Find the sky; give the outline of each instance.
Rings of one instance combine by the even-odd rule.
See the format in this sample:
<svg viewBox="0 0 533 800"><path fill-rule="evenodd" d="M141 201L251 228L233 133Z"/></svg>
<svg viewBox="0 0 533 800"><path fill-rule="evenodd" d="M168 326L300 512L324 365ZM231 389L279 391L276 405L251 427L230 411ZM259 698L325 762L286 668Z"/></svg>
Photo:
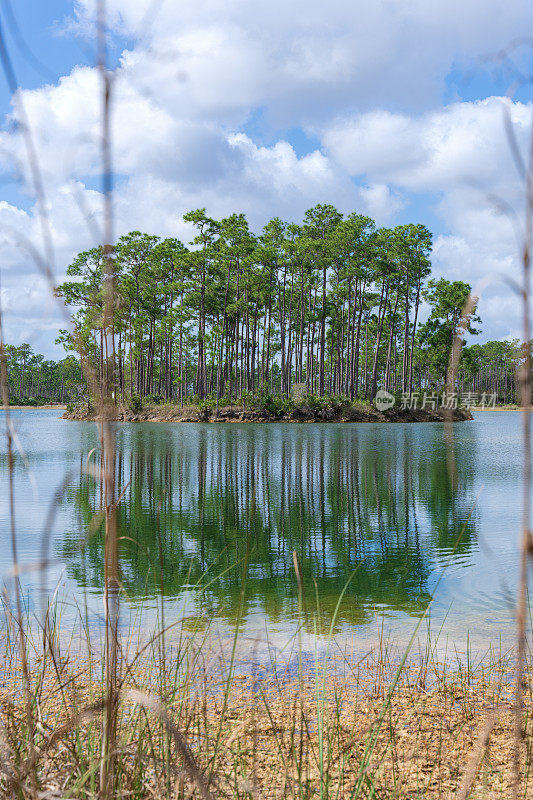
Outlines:
<svg viewBox="0 0 533 800"><path fill-rule="evenodd" d="M519 150L526 161L532 116L530 87L522 81L533 69L533 5L527 0L343 0L194 0L108 0L109 66L112 71L112 142L115 173L114 220L116 236L137 229L163 236L175 235L188 242L193 234L181 217L188 210L204 207L213 218L244 211L256 233L273 215L299 222L306 209L318 203L332 203L345 213L354 211L372 216L380 226L423 222L434 232L433 269L435 275L469 282L480 296L481 341L520 336L520 308L513 284L520 280L519 252L524 218L524 186L503 120L507 114ZM0 289L6 341L15 344L28 341L35 351L57 359L64 351L54 342L66 319L38 265L47 260L39 214L30 174L20 109L24 109L43 179L53 245L52 272L58 284L76 253L101 241L102 204L99 141L101 121L101 80L95 65L95 0L19 0L3 3L0 14L3 35L20 91L16 101L2 72L0 101L4 121L0 131Z"/></svg>

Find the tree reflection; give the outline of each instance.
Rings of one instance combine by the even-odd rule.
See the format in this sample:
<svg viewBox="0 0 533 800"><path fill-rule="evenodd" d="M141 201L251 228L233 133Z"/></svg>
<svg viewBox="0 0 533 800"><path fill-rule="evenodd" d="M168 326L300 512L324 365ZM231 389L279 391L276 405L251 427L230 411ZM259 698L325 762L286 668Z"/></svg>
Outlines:
<svg viewBox="0 0 533 800"><path fill-rule="evenodd" d="M130 482L119 508L121 580L129 597L176 596L193 587L198 609L216 609L216 614L232 622L238 615L243 567L247 556L244 615L260 612L272 620L297 614L297 588L291 555L297 551L302 568L306 604L314 606L317 593L325 620L330 618L340 593L349 580L338 622L362 622L376 606L420 614L429 600L434 572L441 558L464 560L475 538L476 513L471 513L475 455L473 447L456 447L455 457L459 481L455 489L446 470L446 454L441 425L382 426L378 425L209 425L167 426L146 423L120 430L117 464L119 486ZM84 587L101 589L103 582L103 545L100 533L89 540L80 556L77 533L72 530L61 549L71 575ZM80 471L79 483L72 497L83 529L99 503L100 486Z"/></svg>

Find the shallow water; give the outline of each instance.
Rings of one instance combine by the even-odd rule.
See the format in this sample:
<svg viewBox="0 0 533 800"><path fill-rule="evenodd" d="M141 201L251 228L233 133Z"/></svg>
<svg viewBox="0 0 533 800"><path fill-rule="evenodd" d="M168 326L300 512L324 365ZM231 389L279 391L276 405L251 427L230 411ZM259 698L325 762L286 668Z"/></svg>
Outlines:
<svg viewBox="0 0 533 800"><path fill-rule="evenodd" d="M442 424L205 424L151 423L117 424L117 475L120 488L128 485L119 509L121 581L124 588L122 615L134 633L141 617L144 630L155 624L163 594L166 624L186 613L191 630L212 618L221 636L230 636L242 614L239 638L243 648L256 636L279 648L295 631L299 617L304 620L303 635L309 646L332 630L336 637L365 644L383 631L403 643L421 617L449 648L464 648L467 638L476 648L511 643L521 496L521 439L519 411L483 411L471 422L454 424L452 448L457 472L456 487L449 476L444 429ZM100 482L84 470L91 449L91 464L98 465L98 433L95 424L59 420L57 411L12 411L24 458L18 453L15 465L16 528L20 563L27 568L48 554L54 561L45 573L31 569L22 574L23 597L29 610L38 615L45 599L55 591L62 600L63 627L67 627L85 607L97 626L102 611L103 549L100 531L80 549L91 515L99 508ZM3 532L0 568L8 585L12 561L9 527L6 455L3 440L0 456L0 518ZM300 615L292 553L298 554L303 580L305 615ZM55 493L59 493L48 541L42 536Z"/></svg>

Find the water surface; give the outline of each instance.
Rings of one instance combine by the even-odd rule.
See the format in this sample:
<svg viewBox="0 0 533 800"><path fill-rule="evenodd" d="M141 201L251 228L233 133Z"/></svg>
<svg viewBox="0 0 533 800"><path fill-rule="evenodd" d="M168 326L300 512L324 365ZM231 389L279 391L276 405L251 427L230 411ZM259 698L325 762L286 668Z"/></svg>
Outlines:
<svg viewBox="0 0 533 800"><path fill-rule="evenodd" d="M381 625L400 641L406 640L420 616L454 646L464 647L467 637L478 646L511 641L520 512L521 445L519 412L484 411L472 422L454 424L452 448L457 472L456 483L450 478L443 424L229 424L117 423L117 477L119 488L126 487L119 511L121 581L124 589L123 614L128 621L142 607L143 625L155 624L163 595L166 623L186 612L192 623L214 618L222 635L230 635L239 619L242 642L258 636L280 646L295 631L299 617L298 584L295 577L293 554L298 555L303 581L306 636L324 635L332 625L336 637L353 637L363 643L375 637ZM64 627L85 607L100 619L104 568L101 530L80 546L100 501L100 481L85 470L88 454L97 471L100 458L96 424L60 420L57 411L12 411L24 458L18 453L15 465L16 530L20 562L28 567L49 550L54 562L45 574L30 570L22 576L25 603L32 612L39 613L43 589L48 597L56 589L64 601ZM0 567L5 580L11 567L5 443L0 458L0 516L3 533ZM60 499L51 522L49 548L43 550L43 534L55 496Z"/></svg>

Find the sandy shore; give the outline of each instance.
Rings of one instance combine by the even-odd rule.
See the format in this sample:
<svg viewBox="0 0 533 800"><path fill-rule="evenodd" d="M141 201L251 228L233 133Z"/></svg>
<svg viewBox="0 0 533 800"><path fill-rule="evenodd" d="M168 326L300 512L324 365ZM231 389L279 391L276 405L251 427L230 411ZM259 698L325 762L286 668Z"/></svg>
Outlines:
<svg viewBox="0 0 533 800"><path fill-rule="evenodd" d="M407 666L396 683L396 667L379 657L363 662L335 655L336 667L324 675L311 669L297 677L271 673L258 664L255 676L236 674L228 684L220 672L199 659L180 670L173 657L163 668L153 655L125 669L118 714L117 751L121 769L121 797L195 797L191 757L204 781L211 772L212 797L260 797L275 800L318 796L327 782L327 797L395 798L401 800L465 797L492 800L511 796L514 752L512 674L509 663L492 662L469 669L431 660ZM65 796L74 785L84 797L98 760L104 687L101 662L70 656L55 663L49 658L33 669L31 693L37 697L38 725L35 732L38 783ZM20 759L27 717L21 678L16 662L12 661L0 688L0 713L9 748L17 750ZM528 684L525 691L526 735L519 748L522 789L519 797L531 798L531 692ZM169 796L166 790L169 769L174 781Z"/></svg>

